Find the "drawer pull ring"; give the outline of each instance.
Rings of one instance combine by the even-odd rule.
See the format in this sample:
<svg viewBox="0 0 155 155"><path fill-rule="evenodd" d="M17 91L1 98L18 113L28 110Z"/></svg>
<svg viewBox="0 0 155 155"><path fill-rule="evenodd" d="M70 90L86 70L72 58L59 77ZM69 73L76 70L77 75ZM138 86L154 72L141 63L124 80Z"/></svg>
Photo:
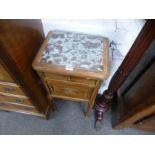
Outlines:
<svg viewBox="0 0 155 155"><path fill-rule="evenodd" d="M71 79L71 77L69 75L67 79L69 82Z"/></svg>
<svg viewBox="0 0 155 155"><path fill-rule="evenodd" d="M15 102L20 103L23 101L19 99L16 99Z"/></svg>
<svg viewBox="0 0 155 155"><path fill-rule="evenodd" d="M4 88L4 91L8 93L15 91L15 89L14 88L10 88L6 87L8 88Z"/></svg>

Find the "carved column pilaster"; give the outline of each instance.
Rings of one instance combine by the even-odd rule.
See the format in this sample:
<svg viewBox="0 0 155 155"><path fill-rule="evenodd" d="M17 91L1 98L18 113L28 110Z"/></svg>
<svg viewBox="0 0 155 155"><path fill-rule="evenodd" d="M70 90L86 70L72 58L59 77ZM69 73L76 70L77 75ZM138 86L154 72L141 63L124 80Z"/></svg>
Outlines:
<svg viewBox="0 0 155 155"><path fill-rule="evenodd" d="M95 107L96 112L96 116L95 127L97 130L101 128L103 123L104 113L108 111L110 107L110 102L113 96L111 92L107 90L106 90L101 97L99 97Z"/></svg>

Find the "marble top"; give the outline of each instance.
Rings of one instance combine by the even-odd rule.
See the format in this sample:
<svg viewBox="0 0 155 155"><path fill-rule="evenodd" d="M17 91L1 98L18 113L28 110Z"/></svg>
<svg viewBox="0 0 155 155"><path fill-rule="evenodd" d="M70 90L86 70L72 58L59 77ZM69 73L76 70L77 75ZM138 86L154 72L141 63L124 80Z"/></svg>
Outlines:
<svg viewBox="0 0 155 155"><path fill-rule="evenodd" d="M103 37L101 36L85 34L79 33L62 31L58 30L54 30L56 31L52 31L52 34L43 53L42 57L41 55L40 63L45 64L50 64L58 66L62 66L66 68L64 69L70 70L79 69L93 71L103 71Z"/></svg>

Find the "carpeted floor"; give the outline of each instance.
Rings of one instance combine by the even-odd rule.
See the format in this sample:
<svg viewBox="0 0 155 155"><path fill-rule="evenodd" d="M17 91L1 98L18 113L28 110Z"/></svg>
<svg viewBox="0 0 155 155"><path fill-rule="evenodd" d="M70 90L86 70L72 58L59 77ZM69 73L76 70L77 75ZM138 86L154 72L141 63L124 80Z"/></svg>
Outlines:
<svg viewBox="0 0 155 155"><path fill-rule="evenodd" d="M111 116L109 111L105 116L104 125L101 131L96 131L94 128L94 117L93 112L89 118L85 117L83 112L86 107L81 103L72 102L68 101L57 100L56 103L58 107L58 111L51 113L48 121L42 119L37 117L11 112L0 111L0 133L1 135L12 134L18 134L35 135L33 134L42 135L46 135L50 134L51 135L83 135L99 135L97 134L104 135L117 135L115 134L123 135L127 135L154 134L152 133L144 132L137 130L133 129L129 129L113 130L111 127Z"/></svg>

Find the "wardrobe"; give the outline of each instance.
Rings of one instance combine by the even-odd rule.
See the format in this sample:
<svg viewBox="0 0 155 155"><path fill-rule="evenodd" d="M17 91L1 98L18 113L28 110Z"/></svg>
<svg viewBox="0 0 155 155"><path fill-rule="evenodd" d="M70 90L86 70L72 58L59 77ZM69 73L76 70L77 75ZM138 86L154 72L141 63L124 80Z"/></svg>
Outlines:
<svg viewBox="0 0 155 155"><path fill-rule="evenodd" d="M44 34L42 25L41 20L37 20L23 19L17 20L0 20L0 110L11 111L27 114L33 115L45 118L48 118L48 114L51 107L53 107L46 95L45 90L37 74L32 68L32 62L41 45L44 40Z"/></svg>

